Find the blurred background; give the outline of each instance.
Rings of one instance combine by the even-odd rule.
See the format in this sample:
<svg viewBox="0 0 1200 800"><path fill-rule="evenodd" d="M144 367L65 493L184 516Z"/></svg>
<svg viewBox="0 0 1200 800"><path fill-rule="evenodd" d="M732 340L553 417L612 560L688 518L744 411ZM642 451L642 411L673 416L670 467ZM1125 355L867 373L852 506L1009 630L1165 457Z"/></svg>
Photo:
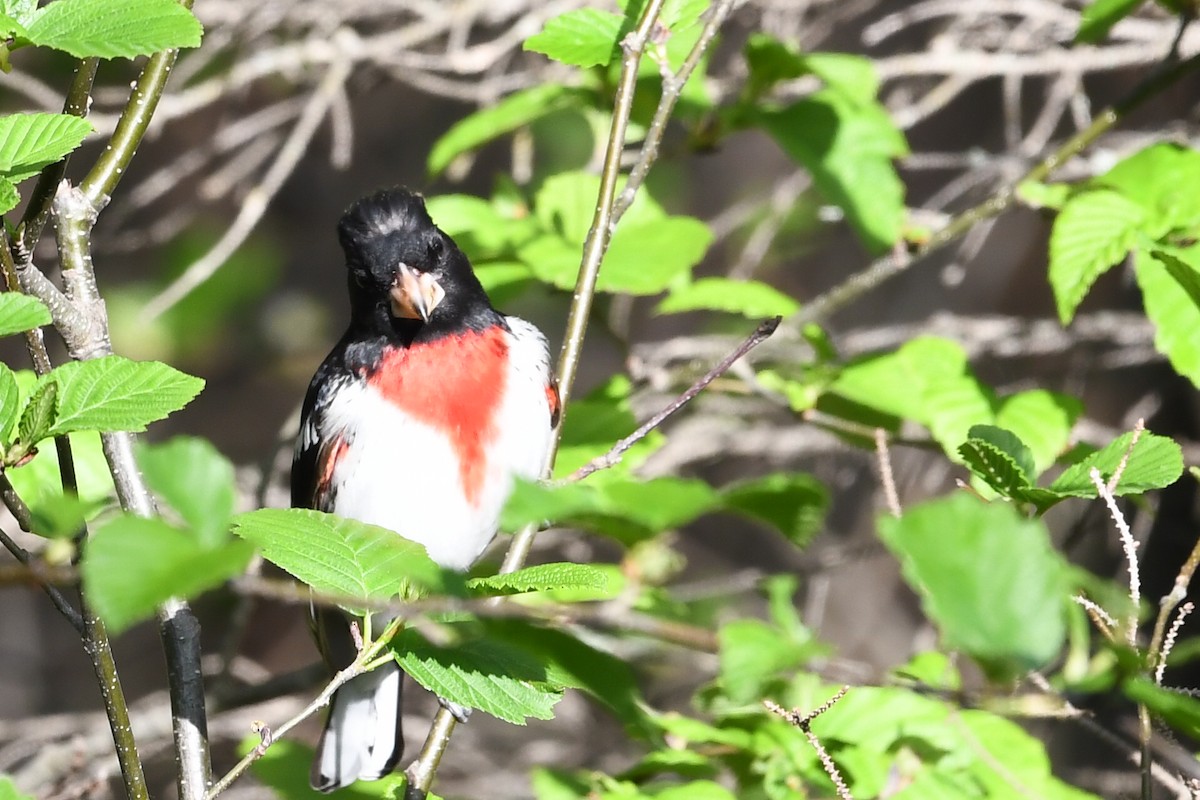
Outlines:
<svg viewBox="0 0 1200 800"><path fill-rule="evenodd" d="M341 0L197 0L195 11L207 30L201 49L183 53L147 139L95 231L95 260L118 354L165 361L208 381L199 399L150 433L156 439L184 433L207 437L239 465L246 503L282 504L296 412L312 373L345 326L344 267L333 229L342 210L356 198L386 184L488 197L502 178L531 191L546 175L598 164L597 120L575 111L551 114L515 137L502 137L430 182L425 165L431 145L457 121L506 94L570 74L519 45L549 17L585 3L574 0ZM1082 2L1052 0L750 0L735 5L703 77L716 103L735 94L747 76L741 48L760 31L809 50L869 56L881 80L880 97L912 151L898 162L914 227L932 229L1022 176L1036 161L1130 91L1165 56L1179 24L1153 3L1118 25L1100 45L1073 46ZM961 341L982 379L1003 391L1037 387L1074 394L1085 402L1078 438L1104 442L1143 416L1154 431L1180 439L1194 464L1198 433L1194 388L1161 361L1129 273L1117 268L1099 280L1070 330L1059 326L1046 276L1047 217L1018 206L823 320L844 356L890 348L921 331ZM870 682L934 637L872 530L881 503L873 456L759 398L715 393L666 427L667 441L643 473L700 475L716 484L785 468L811 471L834 498L821 535L803 554L746 521L714 516L674 536L680 596L734 596L743 611L759 602L751 590L768 570L801 576L797 602L806 623L838 653L821 667L832 681ZM672 126L647 188L669 212L704 219L717 237L696 274L759 278L804 304L870 264L873 258L800 168L762 132L747 131L714 141L695 118ZM37 591L4 587L0 596L0 769L56 798L105 795L115 766L91 671L73 633ZM623 371L633 376L638 416L651 413L755 326L741 317L654 314L655 299L602 298L591 324L577 397ZM450 797L528 797L527 770L534 763L620 769L630 748L617 722L571 694L553 721L519 729L479 715L457 733L440 775L439 792ZM213 716L214 761L222 771L253 719L278 720L295 713L317 684L316 658L301 608L215 593L198 601L210 663L241 687L290 673L298 691ZM149 763L154 797L174 793L161 644L152 625L121 636L115 649ZM1058 180L1084 179L1153 140L1196 141L1199 80L1193 75L1157 96L1055 175ZM1192 483L1184 481L1164 494L1156 514L1140 517L1147 597L1162 594L1190 547L1197 527ZM1038 725L1067 777L1111 797L1137 777L1067 722ZM651 705L682 705L716 668L715 656L678 649L647 654L629 646ZM1103 575L1117 574L1121 554L1098 504L1065 504L1047 517L1070 557ZM0 82L2 110L59 110L71 60L20 52ZM80 176L112 128L139 65L103 62L91 118L98 132L76 156L69 174ZM939 493L960 476L942 456L898 447L891 454L903 504ZM559 346L570 294L534 287L503 309L535 321ZM552 531L537 546L577 561L610 560L616 552L603 540ZM434 703L417 689L407 708L410 753L418 747ZM175 277L213 269L210 278L153 319ZM0 347L5 363L24 369L28 358L15 338ZM1200 51L1200 31L1191 29L1179 44L1184 56ZM330 87L331 66L349 57L349 79ZM57 259L47 235L35 259L49 270ZM775 359L802 347L794 337L771 343ZM782 99L812 91L801 79L780 88ZM229 797L264 793L248 778ZM348 29L359 38L349 50L334 45ZM315 740L314 723L299 738Z"/></svg>

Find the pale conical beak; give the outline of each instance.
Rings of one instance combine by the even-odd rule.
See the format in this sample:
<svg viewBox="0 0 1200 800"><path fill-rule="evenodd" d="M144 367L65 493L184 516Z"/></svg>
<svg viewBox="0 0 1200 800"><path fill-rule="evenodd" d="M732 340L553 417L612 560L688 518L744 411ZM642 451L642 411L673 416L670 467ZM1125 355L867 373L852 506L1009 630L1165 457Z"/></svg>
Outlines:
<svg viewBox="0 0 1200 800"><path fill-rule="evenodd" d="M430 315L446 295L438 281L430 274L417 271L400 262L395 281L390 291L391 312L396 318L419 319L427 323Z"/></svg>

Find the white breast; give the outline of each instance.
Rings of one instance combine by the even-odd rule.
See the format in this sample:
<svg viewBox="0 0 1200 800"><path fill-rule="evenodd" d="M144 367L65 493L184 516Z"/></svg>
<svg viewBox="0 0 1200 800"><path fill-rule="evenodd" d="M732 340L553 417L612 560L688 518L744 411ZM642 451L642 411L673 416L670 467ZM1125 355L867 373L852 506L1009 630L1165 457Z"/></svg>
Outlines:
<svg viewBox="0 0 1200 800"><path fill-rule="evenodd" d="M497 418L497 434L486 450L486 471L473 503L466 500L458 457L446 435L399 409L364 381L339 393L324 416L322 438L344 437L348 444L333 473L332 513L388 528L425 546L432 559L445 567L467 569L496 534L500 512L511 490L514 476L539 478L552 433L546 389L550 377L545 339L532 325L516 318L507 318L512 330L506 386Z"/></svg>

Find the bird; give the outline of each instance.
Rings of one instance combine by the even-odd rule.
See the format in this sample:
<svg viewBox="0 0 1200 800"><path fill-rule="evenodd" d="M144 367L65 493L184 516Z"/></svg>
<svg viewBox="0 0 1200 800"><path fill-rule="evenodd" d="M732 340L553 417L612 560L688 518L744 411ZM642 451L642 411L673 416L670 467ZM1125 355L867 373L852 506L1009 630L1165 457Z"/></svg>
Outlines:
<svg viewBox="0 0 1200 800"><path fill-rule="evenodd" d="M303 403L291 474L292 504L380 526L424 546L433 561L452 570L468 570L496 534L502 509L517 478L540 478L560 412L547 339L531 322L496 311L462 249L433 222L421 194L396 186L355 201L340 218L337 231L346 262L350 310L349 327L316 371ZM327 793L358 780L377 780L392 771L404 753L401 720L402 671L393 661L341 685L333 697L310 775L313 788ZM319 610L313 612L318 644L332 669L344 668L356 656L347 617L339 611Z"/></svg>

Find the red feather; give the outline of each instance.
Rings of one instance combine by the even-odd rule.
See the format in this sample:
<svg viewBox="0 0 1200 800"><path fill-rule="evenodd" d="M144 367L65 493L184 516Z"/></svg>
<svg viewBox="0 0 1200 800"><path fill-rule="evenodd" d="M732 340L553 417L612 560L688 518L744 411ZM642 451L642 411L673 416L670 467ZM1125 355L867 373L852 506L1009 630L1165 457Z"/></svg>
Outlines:
<svg viewBox="0 0 1200 800"><path fill-rule="evenodd" d="M448 335L431 342L386 350L380 367L368 381L390 402L409 415L445 433L459 460L461 481L465 499L474 506L478 503L486 472L486 449L496 438L498 431L496 417L502 402L507 374L508 346L503 329L494 327L481 332L475 331Z"/></svg>

